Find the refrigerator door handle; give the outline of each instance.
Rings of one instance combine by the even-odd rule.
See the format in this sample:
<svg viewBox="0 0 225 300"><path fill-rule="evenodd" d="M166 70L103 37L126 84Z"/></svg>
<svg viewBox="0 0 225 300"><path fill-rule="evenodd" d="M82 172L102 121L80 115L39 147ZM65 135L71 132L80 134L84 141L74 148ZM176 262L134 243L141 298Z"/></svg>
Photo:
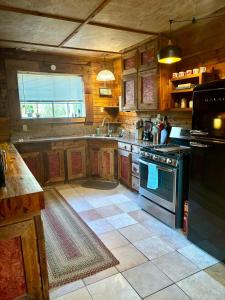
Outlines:
<svg viewBox="0 0 225 300"><path fill-rule="evenodd" d="M190 134L192 135L196 135L207 136L208 134L208 132L205 132L201 130L190 130Z"/></svg>
<svg viewBox="0 0 225 300"><path fill-rule="evenodd" d="M196 142L190 142L190 145L194 147L201 148L208 148L212 146L208 145Z"/></svg>

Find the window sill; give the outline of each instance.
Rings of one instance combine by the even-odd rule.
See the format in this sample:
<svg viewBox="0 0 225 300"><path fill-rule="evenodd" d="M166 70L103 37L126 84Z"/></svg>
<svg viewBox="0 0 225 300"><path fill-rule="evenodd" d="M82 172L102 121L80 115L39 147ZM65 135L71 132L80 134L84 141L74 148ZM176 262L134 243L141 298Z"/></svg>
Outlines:
<svg viewBox="0 0 225 300"><path fill-rule="evenodd" d="M80 118L43 118L37 119L39 118L32 119L26 118L28 119L20 119L21 123L26 124L31 124L29 123L35 124L33 123L42 124L64 124L81 123L85 123L86 119L87 118L84 117Z"/></svg>

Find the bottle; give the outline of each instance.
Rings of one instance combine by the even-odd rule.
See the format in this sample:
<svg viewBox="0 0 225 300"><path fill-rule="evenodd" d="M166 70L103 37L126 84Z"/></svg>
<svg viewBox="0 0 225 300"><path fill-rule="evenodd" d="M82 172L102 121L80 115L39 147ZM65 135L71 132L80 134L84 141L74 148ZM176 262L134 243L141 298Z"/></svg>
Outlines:
<svg viewBox="0 0 225 300"><path fill-rule="evenodd" d="M96 135L100 135L100 128L98 126L96 129Z"/></svg>

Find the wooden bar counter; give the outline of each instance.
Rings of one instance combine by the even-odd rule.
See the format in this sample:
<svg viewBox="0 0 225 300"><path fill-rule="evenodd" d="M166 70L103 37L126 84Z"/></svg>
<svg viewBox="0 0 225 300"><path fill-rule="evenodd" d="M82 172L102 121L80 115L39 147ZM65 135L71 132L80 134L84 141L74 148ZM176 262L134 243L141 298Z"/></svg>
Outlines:
<svg viewBox="0 0 225 300"><path fill-rule="evenodd" d="M7 161L6 182L6 187L0 189L0 300L23 299L49 299L48 292L48 280L43 229L40 212L44 207L44 194L42 189L27 167L23 160L13 145L4 143L0 145L0 149L6 150Z"/></svg>

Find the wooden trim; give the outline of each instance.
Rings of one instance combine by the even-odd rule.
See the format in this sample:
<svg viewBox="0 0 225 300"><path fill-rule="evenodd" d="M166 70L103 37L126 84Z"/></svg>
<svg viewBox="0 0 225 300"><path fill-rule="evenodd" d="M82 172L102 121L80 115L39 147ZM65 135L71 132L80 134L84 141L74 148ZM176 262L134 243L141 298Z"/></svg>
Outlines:
<svg viewBox="0 0 225 300"><path fill-rule="evenodd" d="M30 15L42 17L59 20L73 22L79 23L83 23L85 20L77 18L68 17L60 15L43 12L31 10L15 7L0 5L0 11L5 11L18 13L28 15ZM131 28L123 26L119 26L114 24L106 23L102 23L94 21L91 21L87 23L95 26L118 30L130 32L143 34L154 35L158 35L158 33L150 31L143 30Z"/></svg>
<svg viewBox="0 0 225 300"><path fill-rule="evenodd" d="M61 47L72 38L87 24L108 4L111 0L103 0L98 7L91 12L90 14L77 28L62 41L59 45L59 47Z"/></svg>

